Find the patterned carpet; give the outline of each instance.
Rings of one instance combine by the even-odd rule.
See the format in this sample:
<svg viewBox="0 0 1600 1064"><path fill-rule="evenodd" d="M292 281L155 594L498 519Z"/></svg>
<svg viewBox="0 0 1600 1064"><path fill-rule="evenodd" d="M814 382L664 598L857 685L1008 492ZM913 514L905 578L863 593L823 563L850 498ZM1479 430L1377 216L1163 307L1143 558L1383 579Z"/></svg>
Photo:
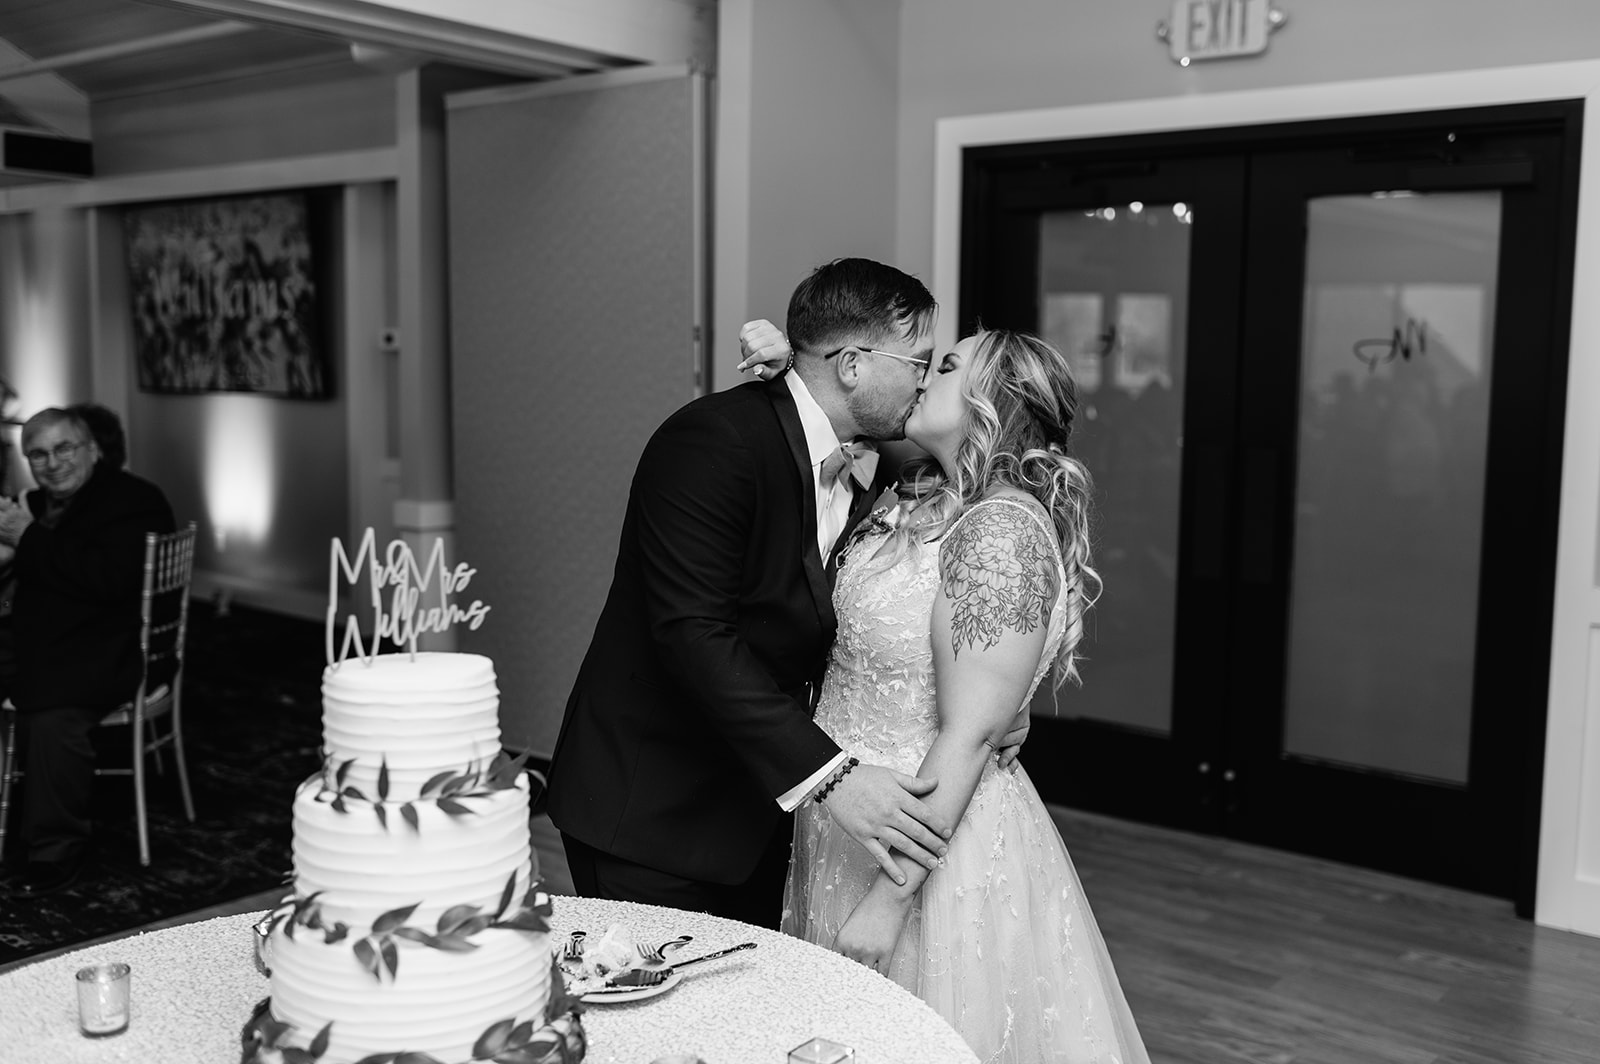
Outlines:
<svg viewBox="0 0 1600 1064"><path fill-rule="evenodd" d="M130 779L97 778L94 849L83 879L63 893L24 905L0 897L0 964L266 890L281 882L289 868L290 805L294 787L317 769L320 738L320 674L323 662L322 632L319 624L236 607L219 618L208 605L196 602L191 613L184 710L188 762L198 820L192 825L184 818L174 772L148 778L152 865L140 867ZM103 763L127 764L127 729L101 729ZM7 863L16 855L8 844Z"/></svg>

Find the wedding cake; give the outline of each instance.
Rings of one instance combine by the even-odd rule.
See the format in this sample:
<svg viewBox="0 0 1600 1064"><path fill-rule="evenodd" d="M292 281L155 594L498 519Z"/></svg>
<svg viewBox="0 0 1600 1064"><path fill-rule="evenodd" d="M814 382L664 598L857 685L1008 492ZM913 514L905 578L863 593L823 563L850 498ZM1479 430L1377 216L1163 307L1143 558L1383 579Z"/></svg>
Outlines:
<svg viewBox="0 0 1600 1064"><path fill-rule="evenodd" d="M329 665L323 677L324 768L299 787L293 802L293 892L259 929L272 992L245 1030L246 1063L435 1061L439 1064L492 1061L534 1064L580 1060L584 1037L547 939L549 900L532 879L528 781L521 764L502 753L493 663L478 655L418 652L356 657Z"/></svg>

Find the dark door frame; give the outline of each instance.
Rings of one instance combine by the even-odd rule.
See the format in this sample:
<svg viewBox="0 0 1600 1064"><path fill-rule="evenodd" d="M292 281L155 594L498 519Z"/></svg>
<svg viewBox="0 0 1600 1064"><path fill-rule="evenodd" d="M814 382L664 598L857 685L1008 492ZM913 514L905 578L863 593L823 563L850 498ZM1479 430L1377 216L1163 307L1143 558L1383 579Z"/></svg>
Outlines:
<svg viewBox="0 0 1600 1064"><path fill-rule="evenodd" d="M1557 194L1562 223L1548 280L1553 286L1547 336L1550 354L1543 378L1525 388L1518 402L1564 412L1570 326L1583 100L1560 101L1199 130L972 147L963 150L960 280L957 314L960 332L969 331L980 313L988 324L1036 327L1036 309L1020 305L1034 300L1031 262L994 262L990 242L996 232L998 174L1057 170L1092 194L1097 184L1122 188L1152 176L1167 164L1203 156L1337 148L1371 150L1380 141L1402 157L1423 147L1435 153L1436 171L1454 166L1448 142L1435 143L1430 134L1449 124L1483 130L1540 130L1560 137ZM1501 715L1482 739L1515 752L1507 760L1507 778L1495 789L1509 811L1517 849L1510 893L1519 914L1531 918L1534 900L1548 694L1563 418L1545 418L1543 435L1523 452L1538 456L1531 466L1517 468L1518 541L1533 545L1512 560L1528 583L1512 628L1503 617L1497 627L1481 608L1474 702L1491 691L1521 707L1518 713ZM1230 455L1219 474L1206 457L1186 447L1184 472L1185 497L1200 483L1227 497L1247 472L1242 456ZM1217 544L1197 541L1191 498L1185 498L1180 553L1185 565L1202 567ZM1484 565L1508 563L1492 554L1505 535L1485 522ZM1065 723L1041 719L1035 728L1039 748L1052 746L1048 733ZM1509 659L1540 664L1517 672L1494 664ZM1179 825L1209 831L1204 816ZM1490 455L1489 477L1507 476ZM1497 322L1496 346L1504 341L1507 322ZM1241 298L1237 334L1248 328ZM1475 734L1474 771L1484 745ZM1186 607L1180 590L1180 632ZM1039 785L1049 793L1047 771Z"/></svg>

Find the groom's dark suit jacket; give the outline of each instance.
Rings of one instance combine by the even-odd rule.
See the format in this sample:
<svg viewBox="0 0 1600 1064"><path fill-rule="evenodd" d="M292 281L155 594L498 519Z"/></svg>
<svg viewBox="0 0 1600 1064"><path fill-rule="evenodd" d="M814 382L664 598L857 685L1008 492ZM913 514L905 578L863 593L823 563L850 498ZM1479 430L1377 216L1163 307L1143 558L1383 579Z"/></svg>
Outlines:
<svg viewBox="0 0 1600 1064"><path fill-rule="evenodd" d="M811 686L818 680L836 629L825 566L817 548L815 493L806 443L792 395L781 378L706 396L672 414L648 442L633 479L612 586L569 700L552 760L548 809L556 827L590 846L633 862L702 882L739 884L749 877L782 815L776 799L824 765L839 749L811 720ZM849 526L859 520L889 478L881 461L878 484L857 493Z"/></svg>

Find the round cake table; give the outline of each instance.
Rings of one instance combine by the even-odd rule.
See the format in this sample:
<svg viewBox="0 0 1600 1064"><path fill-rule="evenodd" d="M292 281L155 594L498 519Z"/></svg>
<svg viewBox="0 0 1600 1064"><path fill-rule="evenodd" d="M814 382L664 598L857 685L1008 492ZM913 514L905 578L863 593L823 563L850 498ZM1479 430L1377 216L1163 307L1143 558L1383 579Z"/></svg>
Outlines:
<svg viewBox="0 0 1600 1064"><path fill-rule="evenodd" d="M709 915L635 904L559 896L553 898L552 941L563 941L570 930L583 928L595 939L613 924L623 924L642 942L693 935L679 956L694 955L753 940L759 947L686 969L676 987L644 1000L584 1005L589 1064L645 1064L670 1054L695 1054L708 1064L785 1064L787 1051L817 1036L854 1048L856 1064L976 1064L975 1055L948 1024L919 999L886 978L839 955L782 934ZM125 938L29 965L0 976L0 1060L57 1064L161 1061L165 1064L231 1064L240 1058L240 1032L256 1003L269 993L268 982L255 965L252 926L260 913L219 918ZM119 960L132 965L130 1025L121 1035L92 1041L78 1033L74 973L83 966Z"/></svg>

